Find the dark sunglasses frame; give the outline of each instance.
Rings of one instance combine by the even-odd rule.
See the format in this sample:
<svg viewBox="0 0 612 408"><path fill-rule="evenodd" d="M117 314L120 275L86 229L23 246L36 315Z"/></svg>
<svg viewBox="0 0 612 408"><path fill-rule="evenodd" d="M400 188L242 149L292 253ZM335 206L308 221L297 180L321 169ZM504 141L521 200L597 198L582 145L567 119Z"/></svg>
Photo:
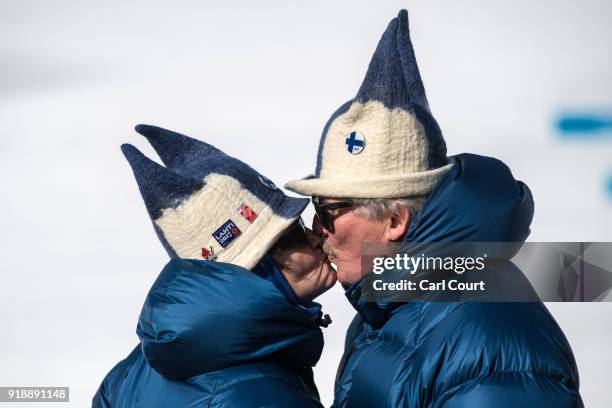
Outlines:
<svg viewBox="0 0 612 408"><path fill-rule="evenodd" d="M305 226L301 217L287 228L282 236L278 239L274 245L274 249L286 249L292 247L304 245L308 244L308 237Z"/></svg>
<svg viewBox="0 0 612 408"><path fill-rule="evenodd" d="M313 197L311 201L312 201L316 214L320 220L322 224L329 232L334 233L334 220L338 213L334 214L330 214L330 210L336 210L340 209L351 208L355 206L355 204L349 201L343 201L327 204L320 204L320 197Z"/></svg>

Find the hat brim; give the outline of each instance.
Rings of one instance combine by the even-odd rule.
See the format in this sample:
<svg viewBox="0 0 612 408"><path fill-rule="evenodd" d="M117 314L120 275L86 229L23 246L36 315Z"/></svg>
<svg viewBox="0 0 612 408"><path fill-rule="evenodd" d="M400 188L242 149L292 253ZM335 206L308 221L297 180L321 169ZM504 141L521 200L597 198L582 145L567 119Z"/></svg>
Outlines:
<svg viewBox="0 0 612 408"><path fill-rule="evenodd" d="M450 163L441 167L423 172L403 175L344 178L318 178L314 176L310 176L303 179L291 181L285 184L286 189L305 196L312 196L336 198L396 198L429 194L445 173L446 174L454 164Z"/></svg>

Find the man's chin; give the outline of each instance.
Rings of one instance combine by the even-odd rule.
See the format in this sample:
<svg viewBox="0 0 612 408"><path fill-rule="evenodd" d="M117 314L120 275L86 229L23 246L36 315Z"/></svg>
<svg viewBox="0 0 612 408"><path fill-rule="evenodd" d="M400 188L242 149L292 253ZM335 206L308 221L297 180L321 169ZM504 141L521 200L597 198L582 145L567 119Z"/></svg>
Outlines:
<svg viewBox="0 0 612 408"><path fill-rule="evenodd" d="M336 265L336 274L338 282L344 285L351 285L359 281L361 277L361 275L359 272L348 270L340 265Z"/></svg>

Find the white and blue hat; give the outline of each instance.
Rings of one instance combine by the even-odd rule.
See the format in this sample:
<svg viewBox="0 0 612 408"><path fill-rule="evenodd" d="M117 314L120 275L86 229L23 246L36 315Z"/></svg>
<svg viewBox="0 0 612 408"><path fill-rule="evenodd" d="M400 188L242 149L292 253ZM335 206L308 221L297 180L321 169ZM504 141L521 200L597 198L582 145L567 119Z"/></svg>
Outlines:
<svg viewBox="0 0 612 408"><path fill-rule="evenodd" d="M446 156L446 146L440 128L430 111L409 34L407 10L401 10L397 18L392 20L384 33L372 58L365 78L355 98L341 106L332 116L324 128L319 147L315 174L304 179L288 182L285 187L302 195L328 197L377 198L394 198L428 194L443 174L452 166Z"/></svg>
<svg viewBox="0 0 612 408"><path fill-rule="evenodd" d="M161 159L165 167L149 159L132 145L124 144L121 148L132 169L156 232L171 258L215 260L234 264L250 269L260 260L287 228L297 219L308 204L309 199L288 197L268 179L241 161L227 155L213 146L195 139L157 127L146 125L137 125L136 131L146 137Z"/></svg>

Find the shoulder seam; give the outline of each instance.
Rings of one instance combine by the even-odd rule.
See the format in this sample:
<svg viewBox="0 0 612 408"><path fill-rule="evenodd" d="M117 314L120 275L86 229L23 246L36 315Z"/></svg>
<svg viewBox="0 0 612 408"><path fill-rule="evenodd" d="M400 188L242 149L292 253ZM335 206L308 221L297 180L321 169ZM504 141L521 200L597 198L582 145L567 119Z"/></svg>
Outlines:
<svg viewBox="0 0 612 408"><path fill-rule="evenodd" d="M471 377L445 390L439 395L442 396L468 383L474 382L480 379L492 376L496 374L530 374L538 376L547 378L562 384L569 389L572 393L577 394L576 390L564 381L558 376L553 375L549 373L541 372L537 370L494 370L487 373ZM435 398L432 402L437 400Z"/></svg>

